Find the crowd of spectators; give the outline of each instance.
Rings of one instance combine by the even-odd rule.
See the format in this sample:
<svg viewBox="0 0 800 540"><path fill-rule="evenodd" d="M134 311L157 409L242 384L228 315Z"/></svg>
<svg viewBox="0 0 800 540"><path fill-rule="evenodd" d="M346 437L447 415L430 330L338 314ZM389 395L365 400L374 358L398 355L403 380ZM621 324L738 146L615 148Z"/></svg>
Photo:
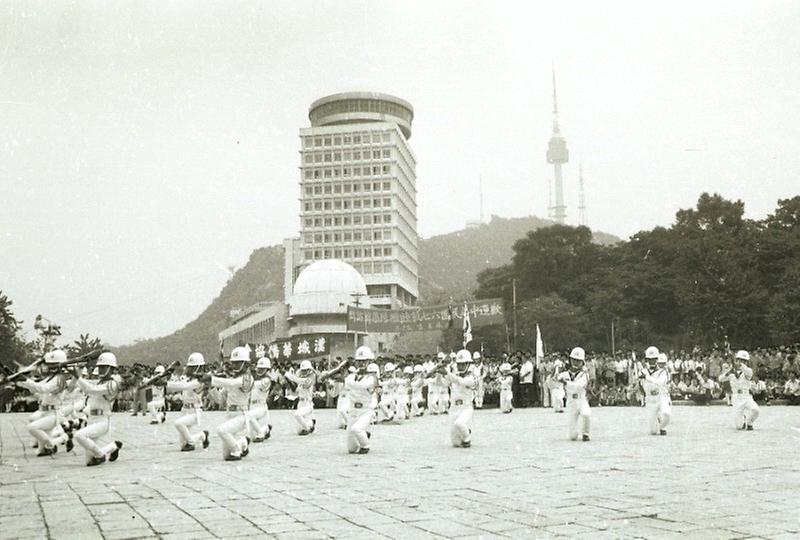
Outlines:
<svg viewBox="0 0 800 540"><path fill-rule="evenodd" d="M482 361L485 385L484 405L497 405L499 398L498 370L501 363L508 362L515 366L514 395L515 407L549 406L553 374L567 365L567 355L549 354L537 362L533 351L518 351L511 354L487 355ZM672 374L671 392L673 400L692 400L699 404L707 404L715 400L729 400L727 383L718 383L718 377L730 362L731 354L720 351L704 351L696 348L692 351L668 351L668 368ZM644 404L644 397L636 372L636 364L631 353L618 352L616 356L608 354L588 354L586 365L590 381L588 396L593 406L635 406ZM754 369L752 393L757 402L765 403L780 399L795 405L800 404L800 344L793 346L751 351L750 367ZM137 364L120 366L121 388L115 406L116 411L144 412L151 395L151 390L140 388L142 380L152 375L152 366ZM291 362L274 362L270 375L272 381L270 407L274 409L293 408L297 398L292 384L286 380L284 373L295 368ZM18 387L7 387L0 399L0 411L32 411L36 409L36 401L27 391ZM315 393L315 405L320 408L333 407L341 389L341 380L333 378L318 386ZM224 405L224 396L221 390L210 387L205 396L204 410L220 410ZM391 361L402 366L422 363L422 356L379 358L379 365ZM181 410L180 394L168 394L166 400L168 410ZM224 372L225 364L217 359L206 367L210 372ZM332 361L324 358L319 366L325 369ZM179 367L172 376L181 376Z"/></svg>

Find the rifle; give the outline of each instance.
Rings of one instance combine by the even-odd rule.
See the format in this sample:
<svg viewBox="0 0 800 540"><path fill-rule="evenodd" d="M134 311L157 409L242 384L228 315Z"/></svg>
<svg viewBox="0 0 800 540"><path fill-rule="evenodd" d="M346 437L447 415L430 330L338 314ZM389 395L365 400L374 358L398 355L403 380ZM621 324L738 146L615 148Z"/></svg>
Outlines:
<svg viewBox="0 0 800 540"><path fill-rule="evenodd" d="M142 383L136 388L139 390L146 387L151 385L155 382L164 378L168 376L173 372L176 367L180 366L180 361L176 360L169 365L164 371L164 372L142 381Z"/></svg>
<svg viewBox="0 0 800 540"><path fill-rule="evenodd" d="M10 383L16 382L16 380L26 374L31 372L38 366L44 362L44 356L31 364L11 374L0 379L0 385L4 385Z"/></svg>

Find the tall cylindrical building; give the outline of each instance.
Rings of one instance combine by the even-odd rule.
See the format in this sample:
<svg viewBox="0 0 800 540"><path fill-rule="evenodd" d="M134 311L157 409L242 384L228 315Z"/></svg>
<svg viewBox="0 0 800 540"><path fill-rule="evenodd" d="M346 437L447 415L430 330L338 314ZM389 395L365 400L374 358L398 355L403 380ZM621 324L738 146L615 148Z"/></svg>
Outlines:
<svg viewBox="0 0 800 540"><path fill-rule="evenodd" d="M408 143L414 114L412 105L400 98L372 92L354 92L330 95L315 101L309 108L310 127L300 129L301 147L301 234L292 265L293 277L312 262L329 259L340 259L352 265L364 278L371 307L395 308L415 305L419 294L415 158Z"/></svg>

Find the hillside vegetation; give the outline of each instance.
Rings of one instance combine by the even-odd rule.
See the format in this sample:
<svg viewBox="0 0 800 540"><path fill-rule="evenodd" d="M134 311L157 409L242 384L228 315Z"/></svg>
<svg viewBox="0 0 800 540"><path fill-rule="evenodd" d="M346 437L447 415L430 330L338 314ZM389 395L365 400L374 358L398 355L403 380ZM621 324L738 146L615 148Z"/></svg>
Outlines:
<svg viewBox="0 0 800 540"><path fill-rule="evenodd" d="M446 302L451 298L456 301L471 297L477 285L476 276L483 270L509 263L514 252L512 246L529 231L550 225L550 221L532 217L507 219L493 216L491 222L477 227L420 240L420 290L422 303L429 305ZM230 310L249 306L260 301L282 300L284 282L282 245L255 249L244 267L238 270L220 293L200 315L181 329L167 336L142 341L114 349L123 363L140 362L151 363L185 359L191 351L200 351L209 359L215 359L218 353L217 334L230 323ZM604 233L595 233L595 241L601 244L615 243L619 239Z"/></svg>

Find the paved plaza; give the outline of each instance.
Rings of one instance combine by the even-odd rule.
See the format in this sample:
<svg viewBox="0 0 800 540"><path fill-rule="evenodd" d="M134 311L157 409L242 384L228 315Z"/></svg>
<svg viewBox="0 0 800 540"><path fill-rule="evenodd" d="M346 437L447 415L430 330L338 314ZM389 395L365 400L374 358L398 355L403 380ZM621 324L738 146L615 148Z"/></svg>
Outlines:
<svg viewBox="0 0 800 540"><path fill-rule="evenodd" d="M446 416L423 417L400 425L377 425L373 433L371 454L347 455L342 431L335 428L334 411L317 411L317 432L307 437L296 436L289 411L272 412L273 438L253 447L250 456L239 462L222 462L219 439L214 438L208 451L179 453L176 433L170 422L152 427L142 418L117 413L112 421L113 437L125 442L118 462L85 468L81 449L51 457L36 457L25 428L26 415L0 414L0 538L209 538L213 537L340 538L550 538L800 538L800 408L764 406L755 432L738 432L731 427L730 407L676 407L667 438L647 435L644 408L594 408L592 442L567 441L564 415L541 409L517 410L506 416L493 409L476 412L472 449L451 448ZM213 431L224 415L205 412L203 422Z"/></svg>

